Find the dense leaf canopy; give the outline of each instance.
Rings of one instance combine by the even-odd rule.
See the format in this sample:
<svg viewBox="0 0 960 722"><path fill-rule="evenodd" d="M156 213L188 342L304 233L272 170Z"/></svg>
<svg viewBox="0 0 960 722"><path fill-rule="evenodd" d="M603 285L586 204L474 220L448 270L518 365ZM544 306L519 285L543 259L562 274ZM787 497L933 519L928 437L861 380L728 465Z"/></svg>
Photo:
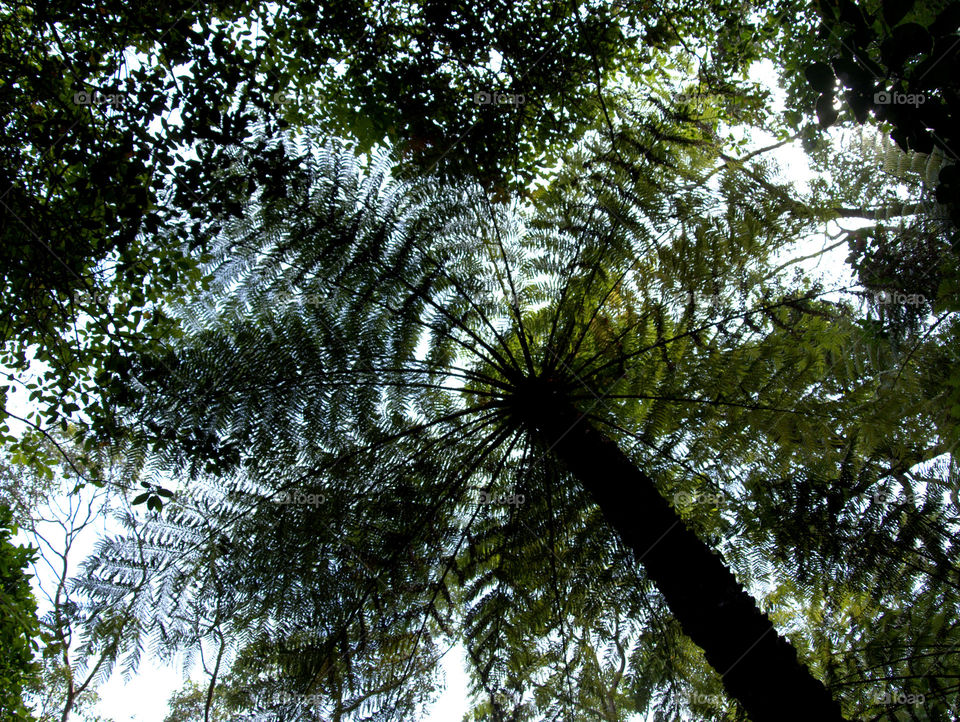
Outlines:
<svg viewBox="0 0 960 722"><path fill-rule="evenodd" d="M626 112L615 153L605 141L574 157L534 210L500 210L469 189L387 180L385 160L365 171L334 145L306 153L307 139L279 138L288 155L302 156L310 183L280 202L256 200L215 246L210 293L183 311L186 335L175 353L139 361L124 371L137 382L119 400L165 463L195 477L205 491L171 507L152 532L168 610L153 621L172 645L200 642L197 629L174 634L168 625L198 604L214 631L222 627L288 675L236 681L248 700L287 681L289 700L323 698L323 714L343 713L352 703L343 688L383 692L373 708L393 715L426 691L434 640L464 636L474 665L476 690L487 698L474 712L538 719L573 710L590 720L593 708L654 709L666 720L696 699L724 706L718 684L601 518L525 421L538 392L523 379L548 379L618 441L692 526L722 549L740 577L772 584L777 605L837 594L908 594L929 588L931 605L954 592L914 554L949 556L956 513L929 495L920 509L883 504L892 478L915 487L903 472L938 452L925 447L928 422L946 423L941 407L911 396L924 383L923 366L903 368L894 386L889 379L890 353L858 323L852 305L821 302L817 286L786 287L767 255L790 247L824 215L774 185L762 167L723 163L714 142L694 125L635 133L635 117ZM791 615L793 638L828 684L865 662L852 643L841 660L825 655L828 626L807 626ZM90 592L109 598L126 590L120 571L137 549L118 539L90 566ZM858 691L843 698L849 710L875 709L884 690L854 672ZM868 631L881 609L870 605L855 630L846 617L832 633L887 648ZM907 646L950 678L951 651L911 636ZM397 682L387 661L398 635L413 638ZM604 663L587 652L609 647ZM282 653L298 648L295 665Z"/></svg>
<svg viewBox="0 0 960 722"><path fill-rule="evenodd" d="M958 46L956 9L935 3L641 3L427 3L5 4L0 32L0 99L8 112L0 142L0 225L6 414L28 426L22 435L5 430L13 472L94 484L142 514L125 513L69 585L83 611L50 628L85 627L83 650L134 667L146 647L207 673L172 699L170 719L417 719L437 693L442 652L459 642L469 657L472 720L620 720L645 711L657 719L767 719L736 676L756 669L756 689L824 687L848 719L948 719L958 695L957 490L953 445L959 438L954 77L945 71ZM635 549L630 521L609 512L612 458L633 474L622 504L650 495L666 530L662 549ZM800 137L818 174L804 189L785 182L768 156ZM698 627L688 594L698 584L705 599L743 611L725 630ZM745 76L754 60L773 61L787 91L787 111L774 113L769 92ZM849 276L816 278L803 263L846 246ZM874 94L929 94L921 110ZM571 454L599 448L593 476ZM547 432L570 409L577 421L559 435ZM784 720L810 700L781 700ZM748 656L738 673L715 660ZM799 659L778 667L774 647Z"/></svg>
<svg viewBox="0 0 960 722"><path fill-rule="evenodd" d="M25 722L33 719L22 698L24 689L29 687L39 672L33 660L33 653L37 646L36 638L40 632L36 612L36 601L32 594L26 569L36 550L12 544L11 539L18 529L13 525L10 509L5 505L0 507L0 719L16 722Z"/></svg>

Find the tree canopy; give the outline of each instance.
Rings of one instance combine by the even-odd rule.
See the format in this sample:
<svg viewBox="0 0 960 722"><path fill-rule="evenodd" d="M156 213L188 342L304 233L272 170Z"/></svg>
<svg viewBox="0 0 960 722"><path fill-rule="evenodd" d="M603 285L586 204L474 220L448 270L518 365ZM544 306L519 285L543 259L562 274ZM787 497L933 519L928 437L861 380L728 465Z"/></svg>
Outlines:
<svg viewBox="0 0 960 722"><path fill-rule="evenodd" d="M959 40L954 9L936 4L642 3L232 3L133 7L127 4L4 6L1 95L5 104L3 193L6 413L28 430L4 432L10 464L40 478L67 477L132 507L69 584L90 657L135 662L146 645L206 674L172 701L170 719L417 719L435 696L442 651L462 643L470 660L470 720L625 719L632 713L712 719L947 719L957 698L957 476L952 454L959 420L952 76L944 73ZM772 155L801 138L818 175L803 189L779 176ZM769 60L782 77L789 109L775 113L769 91L746 78L752 62ZM803 265L845 246L848 277L815 278ZM62 646L71 624L48 624ZM930 95L914 108L892 96Z"/></svg>
<svg viewBox="0 0 960 722"><path fill-rule="evenodd" d="M36 612L36 603L31 590L26 569L36 550L12 544L11 539L18 529L13 525L10 509L4 505L0 505L0 644L0 719L11 722L21 722L33 719L22 698L23 690L29 687L39 672L33 658L33 653L37 646L36 638L40 632Z"/></svg>

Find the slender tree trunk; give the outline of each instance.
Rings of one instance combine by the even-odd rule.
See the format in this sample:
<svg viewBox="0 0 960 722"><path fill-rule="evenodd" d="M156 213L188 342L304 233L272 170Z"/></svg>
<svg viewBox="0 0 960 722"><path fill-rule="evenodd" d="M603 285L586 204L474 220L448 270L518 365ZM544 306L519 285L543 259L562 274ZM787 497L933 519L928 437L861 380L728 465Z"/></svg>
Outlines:
<svg viewBox="0 0 960 722"><path fill-rule="evenodd" d="M61 722L66 722L69 720L75 701L75 694L72 689L68 689L65 704L61 714Z"/></svg>
<svg viewBox="0 0 960 722"><path fill-rule="evenodd" d="M590 424L570 405L550 398L528 410L530 423L544 435L553 452L584 486L623 541L632 548L651 580L656 584L685 633L703 650L710 665L721 675L726 691L740 702L753 722L795 720L842 721L841 709L822 685L798 659L794 648L776 630L720 558L690 530L658 491L652 479L635 466L612 441Z"/></svg>

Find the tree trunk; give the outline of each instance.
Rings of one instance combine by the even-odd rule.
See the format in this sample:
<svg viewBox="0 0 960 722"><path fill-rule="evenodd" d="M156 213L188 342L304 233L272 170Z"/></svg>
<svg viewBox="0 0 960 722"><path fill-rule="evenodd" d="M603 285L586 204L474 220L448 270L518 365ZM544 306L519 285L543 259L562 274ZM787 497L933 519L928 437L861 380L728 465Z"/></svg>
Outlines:
<svg viewBox="0 0 960 722"><path fill-rule="evenodd" d="M716 553L691 532L658 491L652 479L635 466L612 441L586 421L571 405L553 399L526 409L529 422L543 434L552 451L581 482L620 537L634 551L650 579L656 584L683 630L704 651L707 661L722 677L726 691L742 705L753 722L795 720L843 721L841 709L824 687L797 658L795 648L779 634Z"/></svg>

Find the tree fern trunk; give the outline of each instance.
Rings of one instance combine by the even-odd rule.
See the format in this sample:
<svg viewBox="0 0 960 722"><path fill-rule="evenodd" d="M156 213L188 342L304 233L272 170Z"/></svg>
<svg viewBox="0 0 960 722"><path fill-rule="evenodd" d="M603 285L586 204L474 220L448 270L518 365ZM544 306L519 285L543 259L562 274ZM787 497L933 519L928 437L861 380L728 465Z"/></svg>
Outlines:
<svg viewBox="0 0 960 722"><path fill-rule="evenodd" d="M527 419L545 436L552 450L584 486L623 541L632 548L651 580L656 584L685 633L703 650L710 665L721 675L727 692L740 702L753 722L795 720L843 720L840 708L824 687L797 658L795 649L776 630L724 564L721 558L697 537L659 493L652 479L635 466L611 440L588 423L572 406L558 403L538 404Z"/></svg>

